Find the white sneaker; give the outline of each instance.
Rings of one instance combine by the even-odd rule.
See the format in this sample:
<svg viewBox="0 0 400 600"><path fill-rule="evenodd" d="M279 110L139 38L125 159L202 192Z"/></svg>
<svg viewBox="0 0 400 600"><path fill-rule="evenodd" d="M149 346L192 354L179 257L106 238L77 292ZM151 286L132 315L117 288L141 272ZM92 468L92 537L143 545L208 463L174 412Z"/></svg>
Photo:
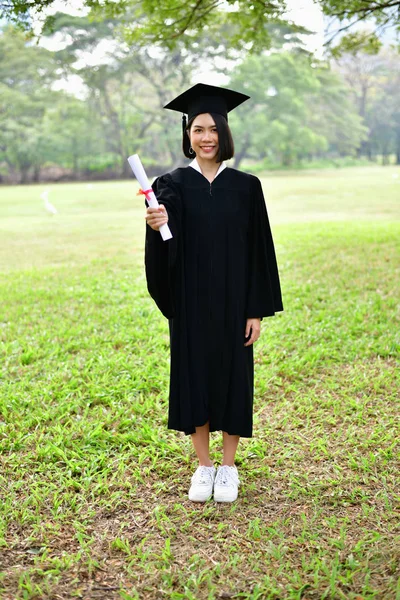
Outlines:
<svg viewBox="0 0 400 600"><path fill-rule="evenodd" d="M199 466L195 472L191 479L191 486L189 492L189 500L197 502L205 502L212 496L215 477L215 467Z"/></svg>
<svg viewBox="0 0 400 600"><path fill-rule="evenodd" d="M216 476L214 486L214 500L217 502L232 502L236 500L238 495L238 487L240 483L236 466L230 466L224 465L219 467Z"/></svg>

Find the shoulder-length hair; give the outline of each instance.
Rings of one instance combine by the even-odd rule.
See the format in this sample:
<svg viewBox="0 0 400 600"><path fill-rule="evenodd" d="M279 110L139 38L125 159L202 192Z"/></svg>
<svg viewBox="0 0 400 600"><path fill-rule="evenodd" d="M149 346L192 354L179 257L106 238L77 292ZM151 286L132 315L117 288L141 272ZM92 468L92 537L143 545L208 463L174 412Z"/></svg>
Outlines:
<svg viewBox="0 0 400 600"><path fill-rule="evenodd" d="M234 144L230 128L226 119L222 115L214 113L210 113L215 123L217 129L218 135L219 151L215 161L219 163L223 161L228 160L234 156ZM185 130L183 133L182 148L184 155L189 158L194 158L197 153L189 153L190 145L190 139L188 134L197 115L189 121Z"/></svg>

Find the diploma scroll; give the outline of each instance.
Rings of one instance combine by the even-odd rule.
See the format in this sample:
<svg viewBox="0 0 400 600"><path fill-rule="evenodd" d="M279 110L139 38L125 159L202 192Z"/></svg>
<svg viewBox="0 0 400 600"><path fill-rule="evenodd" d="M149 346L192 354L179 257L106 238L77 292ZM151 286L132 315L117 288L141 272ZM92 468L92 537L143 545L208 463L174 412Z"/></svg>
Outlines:
<svg viewBox="0 0 400 600"><path fill-rule="evenodd" d="M147 177L139 156L136 154L128 157L128 161L132 170L142 189L148 203L150 207L155 208L159 207L159 204L155 195L151 188L149 181ZM159 230L163 240L165 241L173 237L167 223L162 225Z"/></svg>

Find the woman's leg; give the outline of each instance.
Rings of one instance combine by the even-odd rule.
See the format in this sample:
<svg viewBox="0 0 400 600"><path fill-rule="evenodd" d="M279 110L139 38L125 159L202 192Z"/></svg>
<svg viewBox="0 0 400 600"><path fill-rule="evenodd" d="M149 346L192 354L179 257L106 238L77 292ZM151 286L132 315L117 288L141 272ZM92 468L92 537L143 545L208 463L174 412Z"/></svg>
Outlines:
<svg viewBox="0 0 400 600"><path fill-rule="evenodd" d="M230 435L223 431L223 461L221 465L234 466L235 456L239 441L240 436L236 435Z"/></svg>
<svg viewBox="0 0 400 600"><path fill-rule="evenodd" d="M215 469L210 460L209 453L209 423L201 427L196 427L196 432L191 435L193 443L199 462L199 466L196 470L191 479L191 484L188 495L190 500L200 502L205 502L211 498L213 491L215 476Z"/></svg>
<svg viewBox="0 0 400 600"><path fill-rule="evenodd" d="M199 462L200 466L212 466L209 455L209 423L207 422L204 426L196 427L196 433L191 435L192 440Z"/></svg>
<svg viewBox="0 0 400 600"><path fill-rule="evenodd" d="M214 485L214 500L217 502L232 502L236 500L238 495L238 487L240 483L236 466L234 464L235 456L240 437L237 435L230 435L226 432L223 432L223 461L217 472Z"/></svg>

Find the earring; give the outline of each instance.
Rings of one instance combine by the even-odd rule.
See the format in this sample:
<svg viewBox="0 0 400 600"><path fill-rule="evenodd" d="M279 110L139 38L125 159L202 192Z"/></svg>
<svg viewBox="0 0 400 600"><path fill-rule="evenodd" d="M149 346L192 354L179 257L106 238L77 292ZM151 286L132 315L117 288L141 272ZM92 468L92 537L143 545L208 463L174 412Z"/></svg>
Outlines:
<svg viewBox="0 0 400 600"><path fill-rule="evenodd" d="M189 150L189 154L194 155L195 153L192 147L190 146Z"/></svg>

